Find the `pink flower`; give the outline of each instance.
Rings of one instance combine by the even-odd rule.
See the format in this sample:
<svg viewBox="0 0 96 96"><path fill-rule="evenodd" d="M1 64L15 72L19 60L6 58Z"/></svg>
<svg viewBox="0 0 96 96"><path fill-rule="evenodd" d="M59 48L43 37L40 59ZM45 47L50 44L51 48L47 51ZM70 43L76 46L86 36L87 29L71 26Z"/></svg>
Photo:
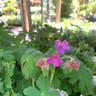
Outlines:
<svg viewBox="0 0 96 96"><path fill-rule="evenodd" d="M80 62L77 61L72 58L72 59L65 62L64 67L69 69L70 71L74 69L77 70L78 70L79 66L80 66Z"/></svg>
<svg viewBox="0 0 96 96"><path fill-rule="evenodd" d="M41 67L42 71L44 69L48 69L49 68L49 64L47 62L43 64L42 63Z"/></svg>
<svg viewBox="0 0 96 96"><path fill-rule="evenodd" d="M47 57L47 62L54 65L54 66L58 67L60 63L63 63L62 59L61 61L59 56L58 53L53 53L53 56L49 57Z"/></svg>
<svg viewBox="0 0 96 96"><path fill-rule="evenodd" d="M41 58L41 59L37 61L36 65L39 66L43 64L44 60L44 58Z"/></svg>
<svg viewBox="0 0 96 96"><path fill-rule="evenodd" d="M55 40L56 47L57 51L59 54L62 54L66 51L64 50L69 51L70 49L70 48L67 40L64 40L61 44L61 41L59 40Z"/></svg>
<svg viewBox="0 0 96 96"><path fill-rule="evenodd" d="M78 70L78 69L80 65L81 64L77 61L74 61L73 64L72 64L74 69Z"/></svg>
<svg viewBox="0 0 96 96"><path fill-rule="evenodd" d="M49 64L47 63L47 59L45 58L41 58L41 59L37 61L36 65L39 66L41 66L42 71L44 69L48 69L49 68Z"/></svg>
<svg viewBox="0 0 96 96"><path fill-rule="evenodd" d="M73 67L71 63L71 60L69 60L65 62L64 67L69 69L70 71L73 70Z"/></svg>
<svg viewBox="0 0 96 96"><path fill-rule="evenodd" d="M69 68L70 66L70 62L71 64L70 60L69 60L65 62L64 66L65 68Z"/></svg>

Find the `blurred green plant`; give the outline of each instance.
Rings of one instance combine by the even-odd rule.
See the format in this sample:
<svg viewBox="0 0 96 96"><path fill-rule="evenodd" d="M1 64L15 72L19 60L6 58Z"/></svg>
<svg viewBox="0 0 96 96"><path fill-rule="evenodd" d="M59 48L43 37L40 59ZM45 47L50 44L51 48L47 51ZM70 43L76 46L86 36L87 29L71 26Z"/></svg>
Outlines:
<svg viewBox="0 0 96 96"><path fill-rule="evenodd" d="M9 52L7 51L2 50L4 49L0 49L0 95L3 95L8 96L13 94L13 87L14 83L13 85L14 82L12 81L12 77L15 65L15 60L13 59L15 59L13 55Z"/></svg>
<svg viewBox="0 0 96 96"><path fill-rule="evenodd" d="M11 14L9 13L16 14L17 13L16 8L18 5L16 0L6 0L4 3L5 8L4 6L3 11L5 14Z"/></svg>
<svg viewBox="0 0 96 96"><path fill-rule="evenodd" d="M12 15L14 16L10 16L7 21L8 25L21 26L21 18L22 17L18 16Z"/></svg>
<svg viewBox="0 0 96 96"><path fill-rule="evenodd" d="M67 18L65 17L70 17L70 14L77 11L79 6L78 5L78 0L62 0L61 3L61 16ZM56 0L53 0L53 3L56 7Z"/></svg>
<svg viewBox="0 0 96 96"><path fill-rule="evenodd" d="M3 15L2 17L2 21L6 21L5 22L9 24L7 25L16 26L21 26L21 16L11 15L13 16L7 15L8 16ZM41 26L41 17L42 16L38 15L35 14L31 16L32 21L32 25L33 27L37 27Z"/></svg>
<svg viewBox="0 0 96 96"><path fill-rule="evenodd" d="M96 16L95 18L96 12L95 8L96 10L96 1L92 2L91 2L88 4L89 3L80 5L80 10L79 14L80 16L84 16L86 20L87 18L90 22L91 21L95 22L96 20Z"/></svg>
<svg viewBox="0 0 96 96"><path fill-rule="evenodd" d="M31 17L32 21L32 26L35 27L42 25L41 24L41 17L39 13L39 15L35 14L33 15L32 13Z"/></svg>

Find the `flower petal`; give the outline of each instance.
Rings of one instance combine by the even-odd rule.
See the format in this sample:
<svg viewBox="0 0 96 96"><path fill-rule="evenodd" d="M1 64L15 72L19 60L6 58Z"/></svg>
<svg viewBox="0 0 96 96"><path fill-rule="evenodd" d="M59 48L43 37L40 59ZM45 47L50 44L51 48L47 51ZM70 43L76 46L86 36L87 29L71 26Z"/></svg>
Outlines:
<svg viewBox="0 0 96 96"><path fill-rule="evenodd" d="M59 55L56 51L55 54L54 52L52 56L59 56Z"/></svg>
<svg viewBox="0 0 96 96"><path fill-rule="evenodd" d="M61 61L60 59L59 63L63 63L62 59Z"/></svg>
<svg viewBox="0 0 96 96"><path fill-rule="evenodd" d="M59 46L60 46L61 42L60 40L55 40L55 44Z"/></svg>
<svg viewBox="0 0 96 96"><path fill-rule="evenodd" d="M47 57L47 62L49 63L53 63L53 57Z"/></svg>
<svg viewBox="0 0 96 96"><path fill-rule="evenodd" d="M62 46L68 46L68 42L69 41L65 40L62 42Z"/></svg>
<svg viewBox="0 0 96 96"><path fill-rule="evenodd" d="M63 54L65 51L63 49L59 49L58 47L57 51L59 54Z"/></svg>
<svg viewBox="0 0 96 96"><path fill-rule="evenodd" d="M58 60L54 60L53 63L54 66L58 67L59 65L59 61Z"/></svg>
<svg viewBox="0 0 96 96"><path fill-rule="evenodd" d="M63 49L67 51L71 50L70 49L70 47L68 46L64 46Z"/></svg>
<svg viewBox="0 0 96 96"><path fill-rule="evenodd" d="M61 49L60 46L59 47L57 44L56 49ZM63 49L63 48L62 47L62 49Z"/></svg>
<svg viewBox="0 0 96 96"><path fill-rule="evenodd" d="M67 40L64 40L62 43L62 45L63 49L69 51L70 49L69 45Z"/></svg>
<svg viewBox="0 0 96 96"><path fill-rule="evenodd" d="M36 64L37 66L41 66L44 61L44 58L42 58L38 60Z"/></svg>

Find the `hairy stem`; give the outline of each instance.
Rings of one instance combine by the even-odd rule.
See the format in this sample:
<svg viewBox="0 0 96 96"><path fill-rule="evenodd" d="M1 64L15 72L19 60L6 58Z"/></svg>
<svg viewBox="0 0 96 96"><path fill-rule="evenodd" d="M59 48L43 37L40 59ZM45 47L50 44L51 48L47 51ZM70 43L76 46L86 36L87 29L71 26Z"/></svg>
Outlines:
<svg viewBox="0 0 96 96"><path fill-rule="evenodd" d="M65 56L60 59L68 58L71 59L73 58L69 56Z"/></svg>
<svg viewBox="0 0 96 96"><path fill-rule="evenodd" d="M50 87L51 89L51 84L54 76L54 72L52 72L51 75L49 85L50 83Z"/></svg>
<svg viewBox="0 0 96 96"><path fill-rule="evenodd" d="M11 86L11 92L13 96L14 93L13 88Z"/></svg>
<svg viewBox="0 0 96 96"><path fill-rule="evenodd" d="M32 85L34 88L34 77L32 80Z"/></svg>
<svg viewBox="0 0 96 96"><path fill-rule="evenodd" d="M49 84L51 89L51 86L53 79L55 71L55 67L54 65L53 70L51 74Z"/></svg>

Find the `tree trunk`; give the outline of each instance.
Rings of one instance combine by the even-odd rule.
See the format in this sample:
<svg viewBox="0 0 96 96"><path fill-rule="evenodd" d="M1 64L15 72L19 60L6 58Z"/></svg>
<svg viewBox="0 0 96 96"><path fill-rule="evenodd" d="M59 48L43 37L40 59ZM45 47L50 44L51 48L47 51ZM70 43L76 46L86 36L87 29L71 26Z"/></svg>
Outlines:
<svg viewBox="0 0 96 96"><path fill-rule="evenodd" d="M56 22L60 22L61 10L61 0L57 0L56 5Z"/></svg>

